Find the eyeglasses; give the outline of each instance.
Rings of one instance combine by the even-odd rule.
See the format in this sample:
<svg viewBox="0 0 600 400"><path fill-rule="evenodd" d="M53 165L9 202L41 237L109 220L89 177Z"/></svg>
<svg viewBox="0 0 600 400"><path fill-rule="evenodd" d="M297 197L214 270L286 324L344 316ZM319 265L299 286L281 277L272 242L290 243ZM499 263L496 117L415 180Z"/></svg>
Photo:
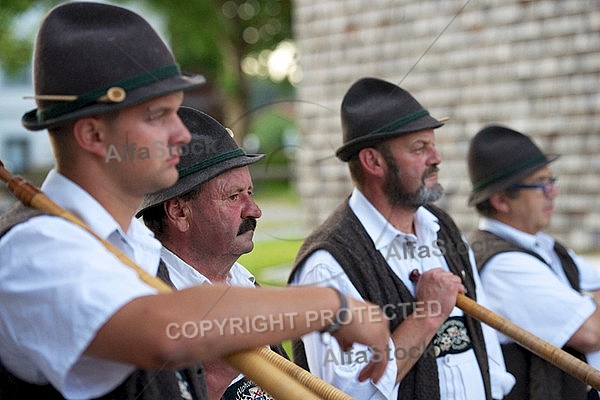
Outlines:
<svg viewBox="0 0 600 400"><path fill-rule="evenodd" d="M552 177L547 181L542 183L536 184L515 184L510 187L509 190L530 189L538 189L542 190L545 196L549 197L553 189L557 188L558 182L558 177Z"/></svg>

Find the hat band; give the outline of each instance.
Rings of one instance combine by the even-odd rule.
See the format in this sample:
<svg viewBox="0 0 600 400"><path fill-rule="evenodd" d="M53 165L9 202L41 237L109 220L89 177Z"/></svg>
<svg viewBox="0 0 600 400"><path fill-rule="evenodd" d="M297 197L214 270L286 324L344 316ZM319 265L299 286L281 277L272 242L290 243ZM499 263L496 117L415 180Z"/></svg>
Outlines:
<svg viewBox="0 0 600 400"><path fill-rule="evenodd" d="M391 123L380 128L370 133L370 134L374 134L387 132L392 131L407 124L425 116L429 116L429 112L425 109L421 109L421 110L405 116L401 118L396 120Z"/></svg>
<svg viewBox="0 0 600 400"><path fill-rule="evenodd" d="M546 157L543 153L531 159L516 165L506 170L493 175L475 185L472 190L472 194L482 189L495 181L505 178L533 165L546 160Z"/></svg>
<svg viewBox="0 0 600 400"><path fill-rule="evenodd" d="M49 119L58 117L76 110L88 105L96 102L100 97L104 96L109 88L116 86L121 87L125 92L145 86L157 81L172 77L181 75L181 71L178 64L171 64L151 71L146 71L137 75L109 84L81 95L77 96L76 100L65 103L56 104L45 110L38 109L37 114L37 119L40 124Z"/></svg>
<svg viewBox="0 0 600 400"><path fill-rule="evenodd" d="M194 164L188 167L184 168L179 171L179 177L180 179L191 174L202 170L210 167L214 165L228 160L234 158L246 155L245 151L241 148L237 148L205 160L199 163Z"/></svg>

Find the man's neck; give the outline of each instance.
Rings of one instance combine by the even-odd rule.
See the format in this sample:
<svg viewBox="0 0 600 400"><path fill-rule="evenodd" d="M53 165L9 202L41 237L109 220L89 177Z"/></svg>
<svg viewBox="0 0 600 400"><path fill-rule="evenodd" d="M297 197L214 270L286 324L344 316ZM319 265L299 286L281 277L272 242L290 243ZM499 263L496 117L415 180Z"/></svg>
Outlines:
<svg viewBox="0 0 600 400"><path fill-rule="evenodd" d="M86 174L79 173L79 170L67 170L69 171L57 170L64 176L78 185L100 203L115 220L124 232L127 232L137 208L141 204L142 198L119 192L114 190L114 185L105 184L102 176L98 176L97 179L88 179Z"/></svg>
<svg viewBox="0 0 600 400"><path fill-rule="evenodd" d="M197 250L193 244L183 241L175 239L171 241L167 240L163 240L163 245L188 265L213 283L226 283L232 267L236 260L229 257L213 257L207 258Z"/></svg>
<svg viewBox="0 0 600 400"><path fill-rule="evenodd" d="M414 223L416 210L417 209L413 206L392 205L385 196L372 196L368 193L362 193L367 199L384 217L392 226L401 232L409 234L416 234Z"/></svg>
<svg viewBox="0 0 600 400"><path fill-rule="evenodd" d="M493 219L515 229L520 231L531 235L535 235L541 231L531 226L526 224L525 221L519 221L512 218L509 218L501 214L496 215L491 218Z"/></svg>
<svg viewBox="0 0 600 400"><path fill-rule="evenodd" d="M396 206L394 207L389 207L388 210L389 210L387 214L384 214L381 209L380 211L392 225L401 232L409 234L416 234L416 231L414 223L416 211L412 208L408 209Z"/></svg>
<svg viewBox="0 0 600 400"><path fill-rule="evenodd" d="M203 275L213 283L227 283L227 278L229 277L229 273L233 265L232 263L228 266L221 266L221 268L214 266L209 267L196 265L192 266L196 270Z"/></svg>

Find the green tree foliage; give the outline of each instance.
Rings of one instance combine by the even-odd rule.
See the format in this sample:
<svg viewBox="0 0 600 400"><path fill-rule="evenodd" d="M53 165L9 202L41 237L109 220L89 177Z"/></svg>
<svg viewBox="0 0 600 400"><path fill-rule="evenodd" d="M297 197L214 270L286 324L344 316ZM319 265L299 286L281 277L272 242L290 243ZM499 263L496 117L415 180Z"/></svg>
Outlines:
<svg viewBox="0 0 600 400"><path fill-rule="evenodd" d="M291 37L292 33L291 20L291 5L289 0L226 0L175 2L166 2L162 0L145 0L166 17L170 39L178 60L184 69L204 73L211 79L218 80L226 93L234 93L239 90L241 70L241 60L246 56L259 53L265 49L273 49L280 42Z"/></svg>
<svg viewBox="0 0 600 400"><path fill-rule="evenodd" d="M215 82L224 100L224 122L227 126L235 121L235 134L240 142L247 129L249 119L239 118L247 112L249 96L249 77L242 72L241 65L244 58L251 55L257 56L262 50L273 49L282 41L292 37L291 8L291 0L224 0L168 2L161 0L146 0L156 10L165 16L173 49L181 66L185 70L204 74L211 82Z"/></svg>
<svg viewBox="0 0 600 400"><path fill-rule="evenodd" d="M278 43L292 37L291 12L291 0L193 0L179 1L146 0L135 4L146 5L164 17L167 29L168 39L182 70L204 74L218 89L220 95L224 99L225 123L233 121L247 111L249 94L249 78L241 71L241 62L246 56L259 54L262 50L275 48ZM1 0L0 13L0 68L9 73L18 73L30 62L32 52L33 34L25 35L16 23L23 14L34 9L40 9L40 15L54 5L61 2L49 0ZM114 1L125 6L132 3L125 0ZM245 125L237 128L240 133L246 132Z"/></svg>
<svg viewBox="0 0 600 400"><path fill-rule="evenodd" d="M19 20L22 16L33 8L47 9L58 2L47 0L2 0L0 7L0 68L9 75L15 75L22 71L29 63L31 58L33 43L33 31L30 30L31 27L25 25L25 21Z"/></svg>

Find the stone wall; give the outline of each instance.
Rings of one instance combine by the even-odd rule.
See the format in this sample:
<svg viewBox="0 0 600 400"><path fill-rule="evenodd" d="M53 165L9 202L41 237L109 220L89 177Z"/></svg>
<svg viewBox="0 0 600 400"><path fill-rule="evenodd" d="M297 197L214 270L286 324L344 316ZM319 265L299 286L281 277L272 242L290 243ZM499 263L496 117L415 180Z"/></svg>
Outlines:
<svg viewBox="0 0 600 400"><path fill-rule="evenodd" d="M550 231L580 251L600 250L600 36L600 0L531 1L503 0L472 1L436 0L412 1L386 0L294 0L294 22L304 80L299 85L297 108L302 138L297 177L308 225L312 227L323 220L350 191L351 185L346 165L335 158L334 151L341 145L339 110L342 97L350 85L360 77L375 76L397 83L412 93L435 117L450 116L448 124L436 131L437 145L443 157L440 179L447 192L439 204L448 210L467 234L476 226L477 216L466 204L470 188L465 161L468 141L481 127L490 122L502 123L528 134L548 153L561 153L562 157L553 164L554 173L560 178L560 194Z"/></svg>

